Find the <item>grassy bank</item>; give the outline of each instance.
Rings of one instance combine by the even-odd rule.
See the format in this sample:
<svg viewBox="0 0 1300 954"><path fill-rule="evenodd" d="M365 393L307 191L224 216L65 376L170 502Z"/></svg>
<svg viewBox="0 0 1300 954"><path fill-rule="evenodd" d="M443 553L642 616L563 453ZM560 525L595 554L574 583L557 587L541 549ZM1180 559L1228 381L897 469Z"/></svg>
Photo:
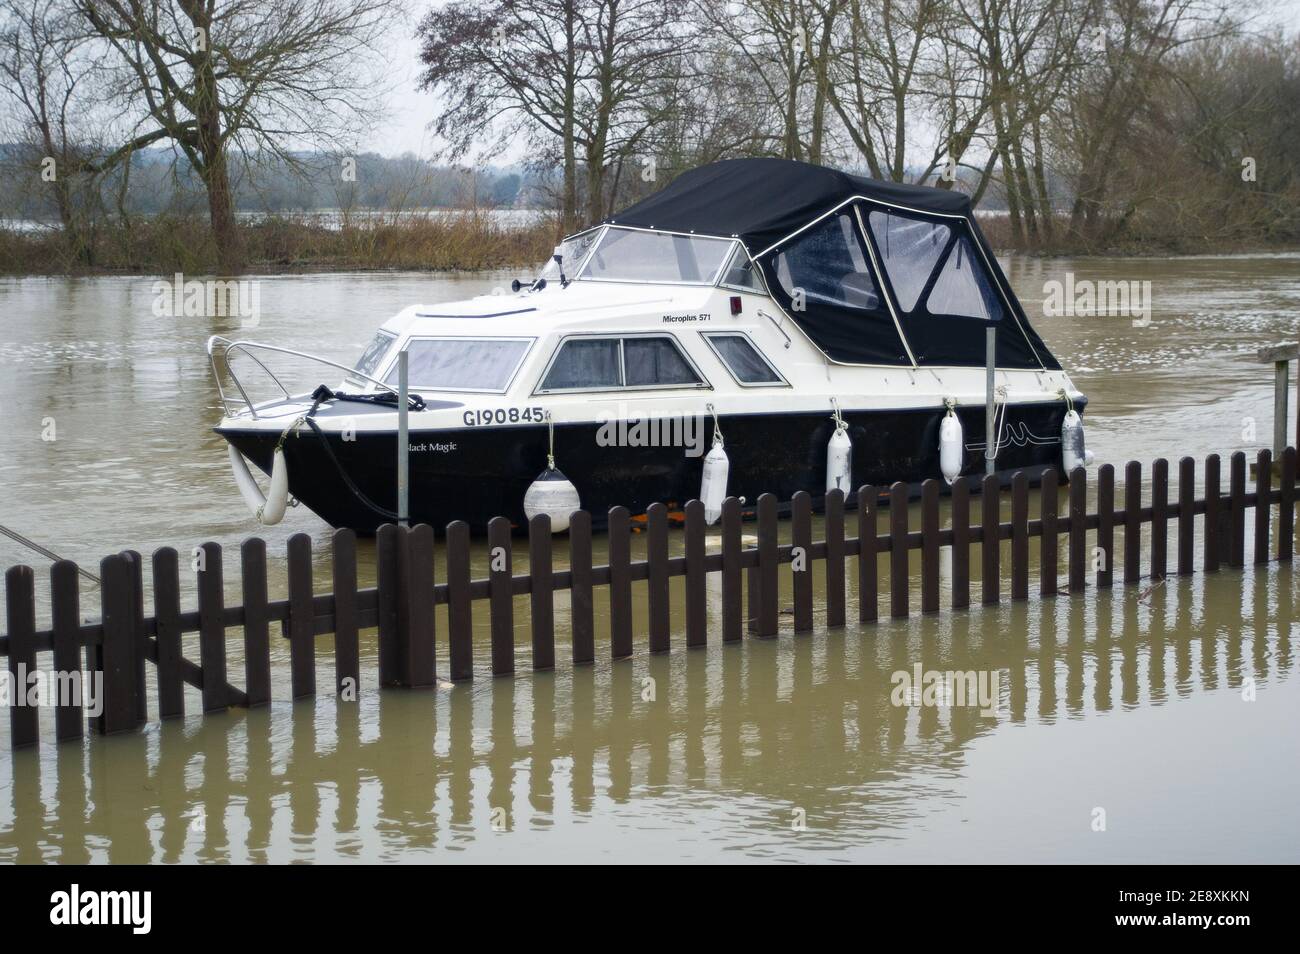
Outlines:
<svg viewBox="0 0 1300 954"><path fill-rule="evenodd" d="M389 269L416 270L474 270L538 265L547 259L557 239L558 225L550 217L526 226L508 225L488 213L460 213L376 216L341 224L321 218L268 218L239 226L245 269L250 272L278 272ZM89 230L75 246L59 229L28 231L0 228L0 274L83 274L106 273L171 274L175 272L205 273L215 270L218 255L209 225L199 217L159 217L101 225Z"/></svg>

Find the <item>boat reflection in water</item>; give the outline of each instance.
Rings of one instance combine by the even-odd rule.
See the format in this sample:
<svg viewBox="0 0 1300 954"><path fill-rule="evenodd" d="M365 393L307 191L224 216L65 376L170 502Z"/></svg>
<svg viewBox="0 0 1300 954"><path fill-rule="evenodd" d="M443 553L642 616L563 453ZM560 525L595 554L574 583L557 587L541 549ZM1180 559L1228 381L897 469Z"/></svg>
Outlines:
<svg viewBox="0 0 1300 954"><path fill-rule="evenodd" d="M25 862L389 859L702 860L741 857L812 859L1076 858L1285 857L1296 849L1276 837L1296 780L1292 633L1296 584L1285 567L1239 577L1233 573L1046 601L721 647L495 680L431 691L365 691L359 705L320 701L151 726L143 733L17 753L0 763L0 860ZM998 713L984 718L976 708L899 707L891 704L892 673L923 669L996 672L1001 691ZM1111 814L1108 835L1090 830L1091 811L1100 804Z"/></svg>

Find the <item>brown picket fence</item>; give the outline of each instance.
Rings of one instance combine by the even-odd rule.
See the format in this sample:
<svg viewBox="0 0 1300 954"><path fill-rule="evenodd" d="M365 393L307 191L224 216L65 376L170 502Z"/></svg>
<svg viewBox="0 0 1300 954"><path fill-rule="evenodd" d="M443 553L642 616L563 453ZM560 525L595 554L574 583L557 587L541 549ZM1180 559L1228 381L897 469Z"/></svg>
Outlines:
<svg viewBox="0 0 1300 954"><path fill-rule="evenodd" d="M824 619L830 629L846 624L849 558L855 558L858 620L873 623L884 608L893 619L913 615L910 551L920 550L920 613L940 612L941 550L948 549L951 610L971 605L971 547L979 547L979 603L993 605L1003 601L1002 543L1010 540L1009 599L1026 601L1030 593L1030 539L1038 537L1038 593L1047 598L1060 592L1060 547L1066 547L1066 593L1113 586L1116 532L1122 536L1122 581L1131 584L1142 578L1142 527L1150 527L1148 578L1163 579L1170 572L1169 521L1177 522L1172 572L1181 575L1246 564L1246 510L1254 508L1252 562L1290 561L1293 556L1296 450L1284 450L1276 490L1271 451L1259 452L1253 490L1248 493L1246 454L1231 455L1225 495L1218 454L1205 459L1197 498L1195 461L1180 459L1173 500L1167 460L1152 463L1150 500L1144 503L1141 464L1125 465L1122 507L1116 508L1115 468L1103 464L1096 475L1096 511L1088 513L1089 474L1080 467L1070 477L1066 513L1061 514L1057 472L1043 474L1037 516L1030 516L1029 478L1018 472L1010 484L1011 520L1001 521L1002 487L993 475L980 484L979 522L972 524L972 483L961 479L951 489L949 526L940 526L941 482L929 479L921 485L919 530L909 526L909 486L898 482L888 489L888 531L879 533L878 508L885 496L874 486L863 486L852 501L834 490L824 498L824 539L812 541L812 497L800 492L790 502L789 544L780 543L777 497L766 493L755 502L756 546L744 546L742 501L728 497L721 512L721 552L708 553L704 506L693 500L684 509L683 556L669 556L669 510L655 503L645 516L646 559L631 560L632 515L621 506L608 513L608 563L593 566L591 514L575 512L568 533L568 569L554 570L555 539L547 516L534 516L527 529L528 574L512 573L513 526L500 516L488 524L489 575L472 580L469 527L459 520L445 528L445 580L435 583L435 538L431 526L382 526L376 539L377 587L358 588L356 535L348 529L333 533L331 594L315 593L310 537L297 533L287 543L288 599L268 600L265 541L253 537L240 546L242 606L225 606L221 547L209 542L197 550L197 609L181 610L179 554L167 547L152 555L153 616L144 615L143 558L131 551L102 559L100 620L81 622L76 564L61 560L50 571L51 628L37 630L34 573L27 565L10 568L5 577L7 633L0 640L12 677L36 670L38 654L49 654L53 672L85 671L103 672L103 709L90 726L103 735L137 728L149 718L146 665L155 666L155 715L162 720L185 715L184 686L198 688L204 713L271 702L270 627L280 623L289 645L291 695L296 699L316 694L316 636L333 634L335 693L361 686L358 632L377 628L379 686L432 687L438 670L435 606L446 605L446 676L455 682L474 678L473 625L476 604L486 604L490 625L490 672L497 677L515 673L514 598L528 596L532 669L551 670L556 661L555 592L569 590L572 664L594 663L598 648L593 593L608 588L608 655L616 660L633 656L637 630L645 630L651 654L673 649L670 578L685 577L684 646L699 647L708 643L708 576L721 575L720 640L725 643L779 634L779 567L793 565L793 632L814 629L814 562L824 562ZM10 699L11 740L14 748L38 744L38 711ZM59 740L81 738L86 723L79 705L69 701L55 707L55 735ZM231 683L226 663L229 629L243 629L243 689ZM633 585L646 584L645 620L634 623ZM182 635L198 633L199 661L184 658ZM888 573L887 602L878 591L882 560ZM1202 517L1201 553L1195 551L1195 520ZM856 536L848 536L848 509L856 509ZM1269 545L1275 504L1278 530Z"/></svg>

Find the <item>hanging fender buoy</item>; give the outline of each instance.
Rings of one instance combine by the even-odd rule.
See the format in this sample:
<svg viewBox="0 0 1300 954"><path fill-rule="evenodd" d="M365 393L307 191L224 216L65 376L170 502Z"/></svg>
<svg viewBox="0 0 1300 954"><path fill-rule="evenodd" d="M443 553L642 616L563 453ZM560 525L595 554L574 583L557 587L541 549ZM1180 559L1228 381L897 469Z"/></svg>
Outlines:
<svg viewBox="0 0 1300 954"><path fill-rule="evenodd" d="M1086 467L1093 462L1093 454L1086 449L1084 428L1080 416L1074 409L1070 407L1064 418L1061 431L1062 455L1062 463L1067 476L1080 466Z"/></svg>
<svg viewBox="0 0 1300 954"><path fill-rule="evenodd" d="M241 452L232 443L228 449L235 481L242 497L260 523L267 526L278 524L285 514L289 499L287 466L282 448L278 443L273 453L273 462L269 492L263 495Z"/></svg>
<svg viewBox="0 0 1300 954"><path fill-rule="evenodd" d="M547 467L529 486L524 497L523 506L526 517L530 520L539 514L547 514L550 518L552 533L564 533L569 527L572 513L581 508L579 493L573 483L555 466L554 447L554 430L551 415L547 410L546 415L549 441Z"/></svg>
<svg viewBox="0 0 1300 954"><path fill-rule="evenodd" d="M852 471L852 442L847 432L847 425L840 413L837 401L832 397L833 414L832 418L836 426L827 446L825 491L838 489L847 495L851 489Z"/></svg>
<svg viewBox="0 0 1300 954"><path fill-rule="evenodd" d="M955 401L950 398L945 401L947 412L941 421L939 436L940 471L947 483L951 485L960 474L963 467L964 448L963 443L963 430L960 420L955 413Z"/></svg>
<svg viewBox="0 0 1300 954"><path fill-rule="evenodd" d="M539 514L547 514L551 520L552 533L562 533L568 529L572 513L580 508L580 500L576 488L561 471L549 465L533 482L526 491L523 504L525 513L529 520Z"/></svg>
<svg viewBox="0 0 1300 954"><path fill-rule="evenodd" d="M726 496L729 468L729 460L725 452L723 440L715 411L712 404L708 404L706 409L713 414L714 422L713 446L703 461L701 488L699 498L704 506L706 524L711 525L719 520Z"/></svg>

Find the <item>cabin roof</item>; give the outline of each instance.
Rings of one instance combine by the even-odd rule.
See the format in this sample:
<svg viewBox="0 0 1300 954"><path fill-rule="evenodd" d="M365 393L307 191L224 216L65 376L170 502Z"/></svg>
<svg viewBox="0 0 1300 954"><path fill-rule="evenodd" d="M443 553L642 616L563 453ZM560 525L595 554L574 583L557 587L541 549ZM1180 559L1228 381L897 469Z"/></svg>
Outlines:
<svg viewBox="0 0 1300 954"><path fill-rule="evenodd" d="M798 161L770 158L741 158L716 162L684 172L663 189L605 220L609 224L740 238L755 255L847 200L859 196L922 211L970 216L970 199L957 191L880 181Z"/></svg>

